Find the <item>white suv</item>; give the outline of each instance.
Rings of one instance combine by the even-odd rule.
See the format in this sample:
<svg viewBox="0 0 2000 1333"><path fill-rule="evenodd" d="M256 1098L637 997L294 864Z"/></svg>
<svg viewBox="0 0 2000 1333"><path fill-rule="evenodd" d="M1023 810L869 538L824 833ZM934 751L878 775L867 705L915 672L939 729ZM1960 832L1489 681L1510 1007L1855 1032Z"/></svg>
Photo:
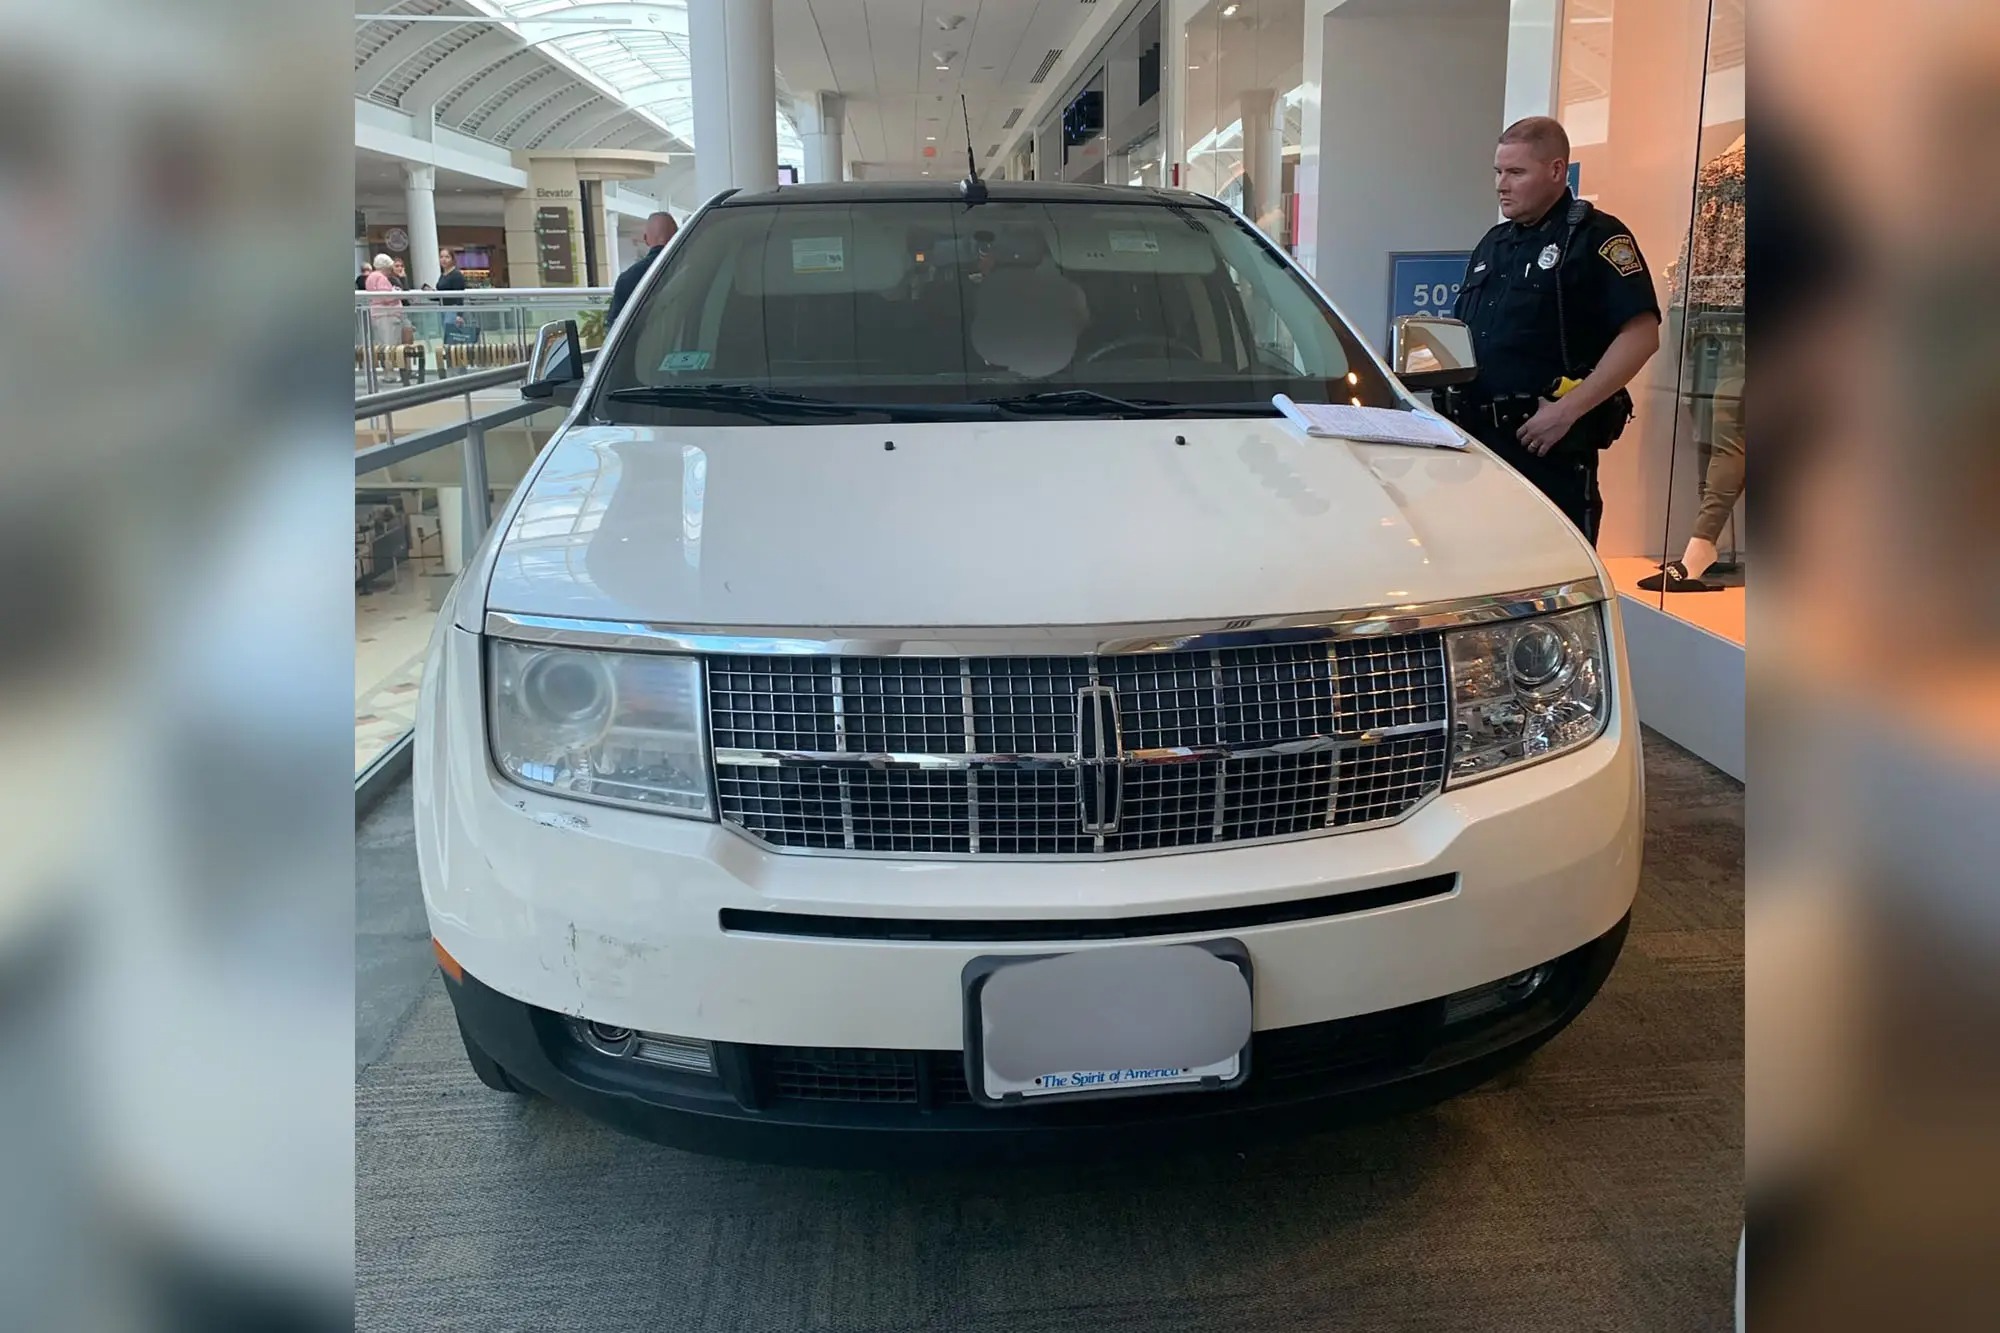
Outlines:
<svg viewBox="0 0 2000 1333"><path fill-rule="evenodd" d="M1546 1041L1586 1005L1617 958L1640 867L1642 776L1618 614L1606 574L1576 530L1506 465L1484 452L1308 438L1271 407L1272 395L1418 412L1412 391L1464 374L1442 321L1398 382L1290 259L1215 200L1172 191L995 182L990 188L874 183L727 194L699 211L658 261L584 377L572 329L545 329L528 394L574 398L574 408L455 589L429 651L417 734L416 805L425 906L473 1067L493 1088L540 1092L628 1130L710 1152L826 1160L861 1150L932 1156L1258 1135L1457 1092Z"/></svg>

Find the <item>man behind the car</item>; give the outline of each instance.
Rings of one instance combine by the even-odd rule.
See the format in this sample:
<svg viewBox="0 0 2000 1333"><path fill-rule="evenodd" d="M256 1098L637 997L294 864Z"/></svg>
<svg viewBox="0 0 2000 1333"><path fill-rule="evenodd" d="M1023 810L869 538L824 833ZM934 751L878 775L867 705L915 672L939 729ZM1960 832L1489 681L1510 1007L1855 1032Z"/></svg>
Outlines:
<svg viewBox="0 0 2000 1333"><path fill-rule="evenodd" d="M1602 507L1597 495L1597 453L1617 437L1630 413L1630 397L1622 392L1659 346L1660 311L1649 270L1630 231L1619 219L1573 198L1567 184L1570 141L1557 120L1539 116L1517 121L1497 141L1494 172L1503 221L1484 234L1470 260L1453 314L1469 324L1480 373L1474 383L1446 396L1440 406L1455 420L1541 489L1594 544Z"/></svg>
<svg viewBox="0 0 2000 1333"><path fill-rule="evenodd" d="M677 232L678 226L671 214L662 211L652 213L645 222L641 237L642 243L648 247L645 255L622 272L616 280L606 319L607 328L630 299L651 263Z"/></svg>

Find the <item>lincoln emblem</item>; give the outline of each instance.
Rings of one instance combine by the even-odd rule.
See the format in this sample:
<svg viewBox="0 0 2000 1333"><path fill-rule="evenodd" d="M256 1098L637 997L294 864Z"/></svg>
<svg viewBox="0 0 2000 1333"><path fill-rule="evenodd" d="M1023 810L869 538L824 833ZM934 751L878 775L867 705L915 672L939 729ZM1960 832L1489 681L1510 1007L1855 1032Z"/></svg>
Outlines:
<svg viewBox="0 0 2000 1333"><path fill-rule="evenodd" d="M1088 685L1077 692L1077 778L1081 831L1096 834L1117 832L1122 794L1122 740L1116 691L1107 685Z"/></svg>

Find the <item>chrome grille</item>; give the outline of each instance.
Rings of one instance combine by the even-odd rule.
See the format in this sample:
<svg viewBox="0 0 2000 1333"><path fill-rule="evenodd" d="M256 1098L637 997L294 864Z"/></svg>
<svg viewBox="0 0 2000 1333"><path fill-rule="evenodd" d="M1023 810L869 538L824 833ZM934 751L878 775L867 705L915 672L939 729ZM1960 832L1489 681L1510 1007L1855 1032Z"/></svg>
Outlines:
<svg viewBox="0 0 2000 1333"><path fill-rule="evenodd" d="M1447 752L1448 698L1442 635L1425 633L1264 646L1106 656L1018 657L915 657L719 656L708 659L710 719L721 817L774 848L884 855L1074 856L1171 850L1354 828L1398 819L1442 784ZM1098 740L1098 725L1081 734L1084 745L1103 744L1117 790L1115 826L1087 833L1077 784L1094 776L1093 755L1079 755L1079 698L1103 693L1115 691L1118 738Z"/></svg>

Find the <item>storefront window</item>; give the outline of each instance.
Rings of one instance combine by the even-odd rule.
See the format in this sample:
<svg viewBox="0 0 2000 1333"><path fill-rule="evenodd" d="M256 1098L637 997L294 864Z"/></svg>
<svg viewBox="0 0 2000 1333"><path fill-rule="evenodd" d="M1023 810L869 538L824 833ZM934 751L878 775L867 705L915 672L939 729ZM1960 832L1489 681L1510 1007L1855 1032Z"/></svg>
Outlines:
<svg viewBox="0 0 2000 1333"><path fill-rule="evenodd" d="M1123 185L1167 184L1161 133L1162 81L1161 9L1155 5L1135 10L1094 54L1088 74L1075 82L1036 134L1037 152L1036 172L1039 179Z"/></svg>
<svg viewBox="0 0 2000 1333"><path fill-rule="evenodd" d="M1599 547L1621 590L1739 643L1744 636L1747 535L1743 525L1744 247L1744 0L1569 0L1564 15L1558 113L1571 137L1579 192L1627 223L1652 269L1664 315L1660 350L1633 385L1636 418L1603 458L1599 476L1606 506Z"/></svg>
<svg viewBox="0 0 2000 1333"><path fill-rule="evenodd" d="M1117 172L1113 178L1115 182L1133 186L1157 187L1164 184L1161 135L1155 128L1127 148L1117 158Z"/></svg>
<svg viewBox="0 0 2000 1333"><path fill-rule="evenodd" d="M1065 107L1060 124L1060 142L1062 153L1062 170L1059 179L1084 183L1104 183L1106 179L1105 118L1105 74L1100 68Z"/></svg>
<svg viewBox="0 0 2000 1333"><path fill-rule="evenodd" d="M1304 0L1208 0L1184 20L1183 186L1233 204L1288 252L1296 245L1296 175L1302 138Z"/></svg>

